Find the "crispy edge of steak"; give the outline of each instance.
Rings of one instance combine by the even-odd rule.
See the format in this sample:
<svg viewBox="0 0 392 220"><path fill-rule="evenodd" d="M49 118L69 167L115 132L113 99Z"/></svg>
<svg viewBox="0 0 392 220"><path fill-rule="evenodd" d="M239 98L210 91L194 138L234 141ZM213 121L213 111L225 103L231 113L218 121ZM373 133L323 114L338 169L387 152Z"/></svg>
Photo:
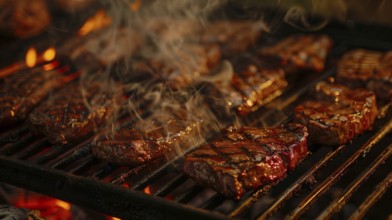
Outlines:
<svg viewBox="0 0 392 220"><path fill-rule="evenodd" d="M307 134L306 127L296 124L291 124L278 128L268 128L264 129L250 128L242 128L236 129L230 128L224 131L220 138L208 144L202 146L186 156L184 162L183 169L184 173L191 177L198 183L205 186L213 188L227 197L233 198L237 200L241 198L245 190L254 189L265 183L273 182L281 179L286 174L287 168L291 169L302 159L307 155L307 149L306 140ZM291 154L298 154L296 158L289 155ZM282 137L279 133L283 133Z"/></svg>
<svg viewBox="0 0 392 220"><path fill-rule="evenodd" d="M328 52L332 47L333 44L331 39L326 35L294 35L289 37L288 37L271 46L265 47L260 49L259 53L261 56L271 61L276 63L283 68L289 73L295 72L299 70L310 70L314 71L319 72L323 70L325 65L325 60L327 56Z"/></svg>
<svg viewBox="0 0 392 220"><path fill-rule="evenodd" d="M361 49L357 49L345 53L338 64L337 78L337 82L344 84L351 88L367 88L374 92L379 99L386 100L392 100L392 50L386 53L375 51Z"/></svg>
<svg viewBox="0 0 392 220"><path fill-rule="evenodd" d="M29 113L48 96L48 95L66 84L76 78L76 75L63 76L55 71L44 72L46 71L40 71L33 74L28 74L31 72L21 72L6 78L3 84L0 88L0 127L11 126L26 119Z"/></svg>
<svg viewBox="0 0 392 220"><path fill-rule="evenodd" d="M206 96L213 110L219 109L218 116L223 109L233 109L238 113L242 115L246 115L259 109L263 105L269 102L281 94L288 84L285 78L285 74L283 70L255 65L251 64L240 70L232 76L231 80L212 83L204 85L208 94ZM224 117L229 117L227 112Z"/></svg>
<svg viewBox="0 0 392 220"><path fill-rule="evenodd" d="M63 145L76 141L92 133L103 126L111 115L113 111L112 106L119 102L120 98L118 94L113 95L105 92L99 92L101 87L99 82L93 82L83 91L86 91L84 96L81 91L82 87L76 82L65 87L57 93L50 99L45 102L37 108L30 114L29 119L31 129L37 133L41 133L45 135L51 143ZM86 105L86 101L89 103L90 107Z"/></svg>
<svg viewBox="0 0 392 220"><path fill-rule="evenodd" d="M356 136L371 128L377 115L377 106L375 96L373 92L363 89L358 89L350 90L346 87L338 84L330 84L323 82L316 84L316 100L306 101L296 107L294 111L295 112L294 121L303 124L309 128L309 141L318 145L337 146L350 142Z"/></svg>
<svg viewBox="0 0 392 220"><path fill-rule="evenodd" d="M200 127L203 122L202 121L190 122L185 122L180 120L172 119L167 121L167 126L158 125L154 128L147 131L142 131L140 127L143 127L134 124L120 129L113 137L108 136L94 144L92 148L93 155L98 158L111 163L128 166L135 166L147 163L153 160L163 157L170 152L178 153L180 152L173 152L180 148L187 148L194 145L200 134ZM145 121L140 121L139 123L145 123ZM137 129L133 127L139 127Z"/></svg>

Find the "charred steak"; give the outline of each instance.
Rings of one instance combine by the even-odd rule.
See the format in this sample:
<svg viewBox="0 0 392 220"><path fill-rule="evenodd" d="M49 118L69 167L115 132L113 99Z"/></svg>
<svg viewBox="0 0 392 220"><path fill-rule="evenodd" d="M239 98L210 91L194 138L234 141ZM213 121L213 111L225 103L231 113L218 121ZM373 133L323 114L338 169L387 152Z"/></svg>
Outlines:
<svg viewBox="0 0 392 220"><path fill-rule="evenodd" d="M281 69L265 68L267 67L251 64L235 72L231 80L218 82L210 86L211 90L217 90L214 92L210 92L210 95L221 97L219 101L214 101L214 105L222 105L235 109L240 114L248 114L256 110L261 106L281 94L284 89L287 85L287 80L286 82L284 71ZM222 107L214 107L214 109L222 110Z"/></svg>
<svg viewBox="0 0 392 220"><path fill-rule="evenodd" d="M306 101L295 108L295 121L304 124L309 130L309 141L318 145L337 146L344 144L350 141L356 136L371 128L377 114L377 109L375 95L370 91L363 89L357 89L351 90L341 85L320 82L316 85L315 100Z"/></svg>
<svg viewBox="0 0 392 220"><path fill-rule="evenodd" d="M185 148L192 146L198 141L201 121L193 120L187 120L185 109L181 110L171 109L170 113L167 111L158 112L145 119L138 121L134 124L121 128L113 135L108 136L94 144L92 150L94 156L105 161L120 165L135 166L147 163L153 160L163 157L171 152L181 151L181 148Z"/></svg>
<svg viewBox="0 0 392 220"><path fill-rule="evenodd" d="M21 72L5 78L3 84L0 88L0 127L11 126L18 122L25 120L30 112L51 93L53 92L75 78L75 75L70 75L66 76L61 74L54 70L55 71Z"/></svg>
<svg viewBox="0 0 392 220"><path fill-rule="evenodd" d="M288 73L300 70L308 70L320 72L324 69L325 61L328 52L332 46L332 42L330 38L324 35L295 35L284 39L274 45L262 48L259 53L264 57L268 58L272 61L278 62L278 64L285 68Z"/></svg>
<svg viewBox="0 0 392 220"><path fill-rule="evenodd" d="M138 62L133 62L132 68L135 73L139 75L150 75L154 78L166 81L169 86L174 89L185 88L192 85L198 77L209 74L210 70L218 64L221 58L221 50L217 44L203 44L199 45L193 44L185 44L180 47L176 48L168 54L158 53L158 52L151 57L148 56Z"/></svg>
<svg viewBox="0 0 392 220"><path fill-rule="evenodd" d="M90 134L104 125L113 115L116 106L121 98L119 94L114 94L103 89L100 82L93 82L85 87L81 87L79 83L74 83L65 87L57 93L50 99L45 102L33 111L30 115L29 119L32 129L37 132L42 133L47 137L50 142L57 144L66 144L77 140L85 136Z"/></svg>
<svg viewBox="0 0 392 220"><path fill-rule="evenodd" d="M374 92L378 98L385 100L392 100L392 51L385 53L360 49L357 49L346 53L342 58L338 65L337 80L338 82L346 85L352 88L367 88Z"/></svg>
<svg viewBox="0 0 392 220"><path fill-rule="evenodd" d="M292 170L307 154L307 130L305 126L297 124L289 124L276 128L252 128L248 127L236 129L231 127L221 133L220 137L208 144L202 146L186 156L183 167L184 172L198 183L213 188L224 195L231 198L240 199L245 190L254 189L265 183L270 183L282 179L286 173L287 169Z"/></svg>

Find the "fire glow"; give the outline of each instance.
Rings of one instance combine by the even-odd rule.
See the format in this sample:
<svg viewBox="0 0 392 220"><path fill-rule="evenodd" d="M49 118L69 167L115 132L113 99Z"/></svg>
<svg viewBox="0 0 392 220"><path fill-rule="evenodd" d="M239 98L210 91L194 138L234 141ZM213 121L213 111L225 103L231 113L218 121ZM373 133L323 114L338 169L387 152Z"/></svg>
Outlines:
<svg viewBox="0 0 392 220"><path fill-rule="evenodd" d="M25 60L26 66L30 68L34 67L37 63L37 52L35 48L32 47L28 49L26 53Z"/></svg>
<svg viewBox="0 0 392 220"><path fill-rule="evenodd" d="M112 20L111 19L104 10L100 10L96 12L95 15L88 19L80 29L79 32L78 32L80 36L84 36L92 32L108 26L112 23Z"/></svg>

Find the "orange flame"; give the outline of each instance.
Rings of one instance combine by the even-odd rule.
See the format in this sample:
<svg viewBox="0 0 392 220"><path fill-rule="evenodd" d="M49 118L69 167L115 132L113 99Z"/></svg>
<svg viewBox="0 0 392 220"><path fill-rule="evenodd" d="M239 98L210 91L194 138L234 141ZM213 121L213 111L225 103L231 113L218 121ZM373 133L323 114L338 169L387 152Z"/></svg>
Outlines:
<svg viewBox="0 0 392 220"><path fill-rule="evenodd" d="M28 49L25 56L25 60L26 66L32 68L30 67L34 67L37 63L37 53L36 49L31 47L31 48Z"/></svg>
<svg viewBox="0 0 392 220"><path fill-rule="evenodd" d="M151 195L152 193L151 194L151 190L150 186L148 186L144 189L144 193Z"/></svg>
<svg viewBox="0 0 392 220"><path fill-rule="evenodd" d="M43 56L43 60L49 62L55 59L56 55L56 50L52 47L48 48L48 49L44 51Z"/></svg>
<svg viewBox="0 0 392 220"><path fill-rule="evenodd" d="M134 12L138 11L141 6L142 2L141 0L135 0L134 2L130 4L130 8L132 12Z"/></svg>
<svg viewBox="0 0 392 220"><path fill-rule="evenodd" d="M93 16L88 19L80 29L78 34L82 36L87 35L87 34L102 28L106 27L110 25L112 21L110 17L108 16L104 10L99 10Z"/></svg>
<svg viewBox="0 0 392 220"><path fill-rule="evenodd" d="M113 217L109 217L109 220L122 220L119 218Z"/></svg>

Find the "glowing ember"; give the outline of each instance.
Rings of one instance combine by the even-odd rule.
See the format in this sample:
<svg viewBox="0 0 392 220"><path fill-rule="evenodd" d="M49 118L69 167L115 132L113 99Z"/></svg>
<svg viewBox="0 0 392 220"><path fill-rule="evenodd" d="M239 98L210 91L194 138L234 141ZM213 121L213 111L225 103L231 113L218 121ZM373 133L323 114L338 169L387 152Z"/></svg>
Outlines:
<svg viewBox="0 0 392 220"><path fill-rule="evenodd" d="M144 193L151 195L152 193L151 194L151 190L150 186L148 186L144 189Z"/></svg>
<svg viewBox="0 0 392 220"><path fill-rule="evenodd" d="M48 48L45 52L44 50L43 57L44 61L48 61L47 62L54 60L56 56L56 50L53 48L52 47Z"/></svg>
<svg viewBox="0 0 392 220"><path fill-rule="evenodd" d="M79 31L79 35L83 36L86 35L91 32L108 26L110 25L112 21L110 17L108 16L104 10L98 10L95 15L88 19Z"/></svg>
<svg viewBox="0 0 392 220"><path fill-rule="evenodd" d="M110 217L109 220L122 220L120 218L112 217Z"/></svg>
<svg viewBox="0 0 392 220"><path fill-rule="evenodd" d="M35 48L29 48L27 52L26 51L25 62L27 67L31 67L30 68L35 66L37 62L37 52Z"/></svg>
<svg viewBox="0 0 392 220"><path fill-rule="evenodd" d="M36 194L29 194L25 196L22 196L17 200L15 205L18 207L24 208L32 210L36 210L40 211L41 215L48 219L55 220L71 220L71 214L70 212L71 206L69 203L56 199Z"/></svg>
<svg viewBox="0 0 392 220"><path fill-rule="evenodd" d="M60 63L58 61L54 61L54 62L49 63L42 66L42 69L45 71L49 71L54 69L58 67Z"/></svg>
<svg viewBox="0 0 392 220"><path fill-rule="evenodd" d="M138 11L141 6L142 1L140 0L135 0L134 2L130 4L130 8L132 12Z"/></svg>

